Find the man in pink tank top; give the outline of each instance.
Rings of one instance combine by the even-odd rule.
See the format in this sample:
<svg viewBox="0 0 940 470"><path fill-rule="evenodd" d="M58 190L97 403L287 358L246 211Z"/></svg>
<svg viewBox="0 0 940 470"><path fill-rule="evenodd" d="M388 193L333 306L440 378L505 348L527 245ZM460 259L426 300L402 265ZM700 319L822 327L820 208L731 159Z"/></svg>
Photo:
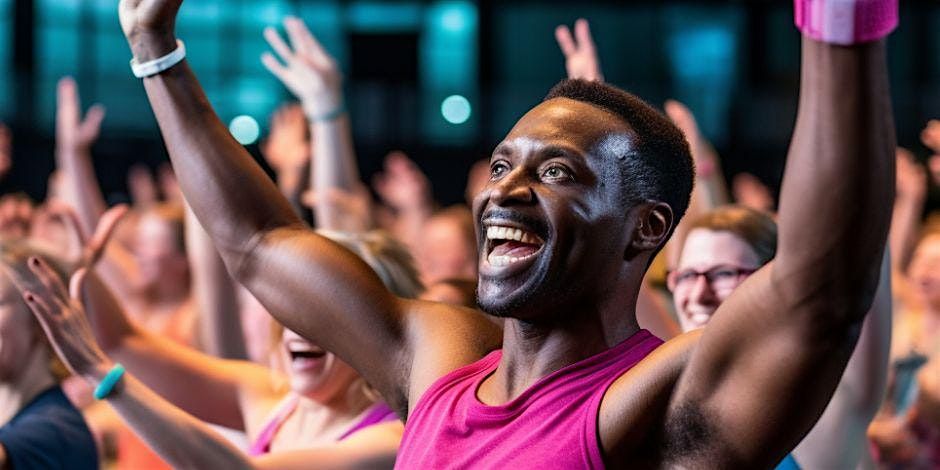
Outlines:
<svg viewBox="0 0 940 470"><path fill-rule="evenodd" d="M399 468L572 468L672 466L754 468L774 466L802 438L823 411L848 361L877 282L893 197L894 139L883 38L896 22L897 1L839 2L840 13L865 19L851 32L838 29L854 24L815 18L832 10L801 0L797 20L805 34L799 111L781 197L779 250L776 260L750 277L718 310L693 349L685 336L664 345L637 326L634 311L639 286L650 261L670 235L688 205L693 173L687 142L667 118L634 96L599 82L566 80L519 120L491 156L491 178L474 203L480 253L478 298L483 311L505 319L503 332L476 310L393 297L365 264L341 247L309 230L215 114L185 59L143 79L185 196L236 278L251 291L280 322L336 354L357 369L408 422L398 462ZM173 25L181 0L122 0L120 20L138 63L163 58L178 48ZM331 103L310 111L314 129L349 125L343 103ZM297 31L288 31L296 47L306 47Z"/></svg>

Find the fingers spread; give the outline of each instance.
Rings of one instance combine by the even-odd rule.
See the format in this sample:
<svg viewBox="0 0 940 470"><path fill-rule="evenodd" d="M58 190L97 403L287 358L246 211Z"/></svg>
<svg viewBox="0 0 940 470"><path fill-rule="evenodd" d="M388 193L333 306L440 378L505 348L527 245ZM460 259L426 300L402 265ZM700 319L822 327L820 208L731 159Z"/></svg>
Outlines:
<svg viewBox="0 0 940 470"><path fill-rule="evenodd" d="M49 295L55 296L58 299L67 300L68 294L65 287L54 270L45 261L38 257L34 256L29 258L28 263L29 268L36 276Z"/></svg>
<svg viewBox="0 0 940 470"><path fill-rule="evenodd" d="M87 276L88 270L83 267L76 271L71 277L69 285L69 292L71 299L77 302L81 302L82 295L82 290L84 286L84 282Z"/></svg>
<svg viewBox="0 0 940 470"><path fill-rule="evenodd" d="M577 48L571 33L568 27L564 25L560 25L555 30L555 36L560 48L565 56L568 56L576 52Z"/></svg>
<svg viewBox="0 0 940 470"><path fill-rule="evenodd" d="M575 34L579 49L590 51L594 49L594 45L588 21L582 18L577 20L575 24Z"/></svg>
<svg viewBox="0 0 940 470"><path fill-rule="evenodd" d="M264 29L264 37L278 55L282 61L288 63L294 59L294 54L278 33L272 26Z"/></svg>
<svg viewBox="0 0 940 470"><path fill-rule="evenodd" d="M283 82L287 79L287 69L271 54L266 52L262 54L261 60L264 66L274 75Z"/></svg>
<svg viewBox="0 0 940 470"><path fill-rule="evenodd" d="M125 204L120 204L105 212L101 217L93 235L87 245L88 260L86 260L89 266L95 264L102 254L109 239L120 220L127 214L129 207Z"/></svg>

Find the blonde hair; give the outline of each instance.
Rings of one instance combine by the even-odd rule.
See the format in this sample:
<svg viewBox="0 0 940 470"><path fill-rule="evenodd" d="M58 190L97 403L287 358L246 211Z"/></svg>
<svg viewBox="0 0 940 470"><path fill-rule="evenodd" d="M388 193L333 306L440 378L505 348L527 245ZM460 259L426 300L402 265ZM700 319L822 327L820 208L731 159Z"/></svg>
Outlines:
<svg viewBox="0 0 940 470"><path fill-rule="evenodd" d="M73 267L47 249L27 239L18 238L0 239L0 261L7 270L13 271L16 275L24 277L34 276L28 266L29 257L37 256L43 259L53 270L64 284L68 284L69 275ZM65 365L61 362L45 336L40 330L40 324L34 319L24 301L22 305L26 310L31 318L35 328L49 354L49 370L56 380L60 382L71 375Z"/></svg>
<svg viewBox="0 0 940 470"><path fill-rule="evenodd" d="M404 298L416 298L425 290L411 255L404 245L383 231L377 230L359 233L344 232L319 229L317 233L339 244L355 254L370 266L386 287L397 296ZM269 347L269 357L278 357L275 353L284 331L284 326L272 319ZM277 363L272 361L272 367L277 368Z"/></svg>

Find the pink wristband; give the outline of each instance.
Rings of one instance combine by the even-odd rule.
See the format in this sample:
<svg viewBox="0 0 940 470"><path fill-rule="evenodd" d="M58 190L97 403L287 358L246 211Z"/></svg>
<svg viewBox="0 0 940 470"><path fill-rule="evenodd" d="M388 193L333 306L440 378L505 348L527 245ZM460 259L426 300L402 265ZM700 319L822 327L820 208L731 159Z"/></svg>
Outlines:
<svg viewBox="0 0 940 470"><path fill-rule="evenodd" d="M832 44L849 45L877 40L886 36L898 25L898 0L794 0L795 12L794 20L797 27L804 35L812 39Z"/></svg>

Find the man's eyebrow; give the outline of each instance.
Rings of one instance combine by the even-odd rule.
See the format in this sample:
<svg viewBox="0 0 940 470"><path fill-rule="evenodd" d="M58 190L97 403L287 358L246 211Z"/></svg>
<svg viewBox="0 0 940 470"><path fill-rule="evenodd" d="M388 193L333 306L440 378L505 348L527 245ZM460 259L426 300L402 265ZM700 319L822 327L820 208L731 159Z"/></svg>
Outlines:
<svg viewBox="0 0 940 470"><path fill-rule="evenodd" d="M492 153L494 156L497 155L503 156L508 155L512 153L512 149L510 145L504 142L498 144Z"/></svg>

